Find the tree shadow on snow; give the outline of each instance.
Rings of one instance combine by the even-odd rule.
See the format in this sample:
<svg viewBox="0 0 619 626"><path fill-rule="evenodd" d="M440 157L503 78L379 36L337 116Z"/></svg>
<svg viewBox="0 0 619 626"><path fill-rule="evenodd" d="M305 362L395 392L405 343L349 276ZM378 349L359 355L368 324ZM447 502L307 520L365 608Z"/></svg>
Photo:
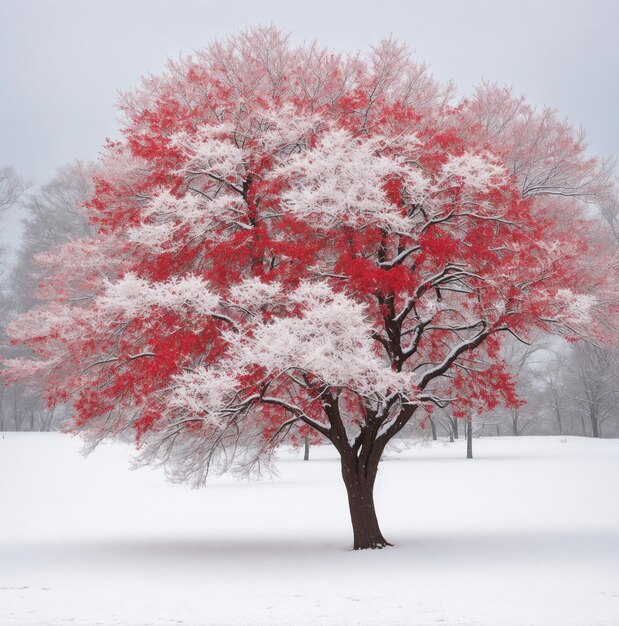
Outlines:
<svg viewBox="0 0 619 626"><path fill-rule="evenodd" d="M254 537L243 540L225 537L204 539L138 538L99 539L0 546L0 562L10 563L15 566L50 565L61 564L69 567L87 563L103 566L167 566L175 564L183 565L232 564L241 561L246 565L260 567L270 561L312 561L350 566L352 558L371 558L378 566L381 561L390 566L433 565L444 563L495 564L532 563L538 560L561 562L570 560L605 561L619 558L619 531L594 531L587 529L580 531L510 531L490 533L413 536L389 536L394 542L394 547L381 551L352 552L350 544L336 540L280 539L271 537L264 540Z"/></svg>

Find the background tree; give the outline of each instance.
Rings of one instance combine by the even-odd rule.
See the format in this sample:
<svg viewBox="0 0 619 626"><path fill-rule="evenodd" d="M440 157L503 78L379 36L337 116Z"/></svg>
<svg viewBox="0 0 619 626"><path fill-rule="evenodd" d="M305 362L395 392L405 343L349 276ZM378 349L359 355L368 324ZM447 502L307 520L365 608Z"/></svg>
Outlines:
<svg viewBox="0 0 619 626"><path fill-rule="evenodd" d="M503 357L508 365L509 369L516 381L516 390L521 403L508 409L499 408L492 414L492 419L502 426L501 430L505 434L516 436L523 435L540 423L539 415L541 402L540 397L541 386L537 375L539 371L545 369L545 362L550 359L548 338L542 334L534 334L526 344L512 337L505 341L502 347Z"/></svg>
<svg viewBox="0 0 619 626"><path fill-rule="evenodd" d="M614 188L600 198L598 205L601 217L606 221L610 228L613 236L616 242L619 243L619 195L615 186Z"/></svg>
<svg viewBox="0 0 619 626"><path fill-rule="evenodd" d="M15 207L29 186L15 171L12 167L7 166L0 168L0 220L4 219L7 213ZM0 249L0 276L2 276L6 270L6 260L5 255L6 251L3 245ZM8 301L5 297L1 304L0 315L4 311L8 305ZM0 286L4 292L5 285L2 283Z"/></svg>
<svg viewBox="0 0 619 626"><path fill-rule="evenodd" d="M15 206L15 205L27 189L28 185L15 171L11 166L0 167L0 213L6 212Z"/></svg>
<svg viewBox="0 0 619 626"><path fill-rule="evenodd" d="M575 347L570 357L567 375L569 390L567 396L570 401L571 410L580 422L584 436L589 434L593 437L601 437L603 426L608 420L617 421L618 414L617 407L617 400L619 396L619 372L617 364L617 353L616 348L599 346L584 342ZM615 430L611 425L611 431Z"/></svg>
<svg viewBox="0 0 619 626"><path fill-rule="evenodd" d="M26 190L28 185L15 171L12 167L0 167L0 222L10 210L14 208ZM4 247L0 247L0 358L8 356L9 351L8 340L5 331L5 327L9 320L10 312L12 308L12 301L6 285L6 274L7 266L6 251ZM5 430L7 426L6 410L7 398L7 388L4 380L0 380L0 430Z"/></svg>
<svg viewBox="0 0 619 626"><path fill-rule="evenodd" d="M89 163L77 161L58 170L57 175L35 193L29 195L23 204L26 216L23 222L23 230L15 264L10 276L10 288L18 311L22 312L32 307L38 300L39 282L46 280L45 275L40 273L36 265L37 256L73 240L85 238L94 232L88 221L88 217L84 205L92 196L95 167Z"/></svg>
<svg viewBox="0 0 619 626"><path fill-rule="evenodd" d="M564 349L549 349L547 353L548 358L544 362L543 367L536 368L531 373L539 389L536 406L539 411L546 412L550 426L546 432L559 435L574 434L569 417L569 410L571 403L569 396L569 386L566 378L567 368L568 351Z"/></svg>
<svg viewBox="0 0 619 626"><path fill-rule="evenodd" d="M459 439L459 424L460 420L458 418L453 412L451 406L441 407L440 417L436 416L444 426L444 428L447 432L450 442Z"/></svg>
<svg viewBox="0 0 619 626"><path fill-rule="evenodd" d="M26 215L23 221L21 243L14 262L7 274L4 297L2 332L10 319L42 303L39 293L39 283L47 280L46 271L39 271L36 264L37 256L73 239L85 237L91 230L83 204L92 196L94 168L89 164L77 162L59 170L56 177L37 191L21 198L21 206ZM31 380L24 384L16 383L6 386L3 380L0 426L1 430L49 430L55 427L65 414L55 406L48 407L43 395L41 381ZM11 346L4 336L1 352L4 358L25 358L30 352L27 346ZM15 189L17 185L13 183L11 187ZM21 189L26 189L22 182Z"/></svg>
<svg viewBox="0 0 619 626"><path fill-rule="evenodd" d="M481 95L454 108L446 103L452 88L441 88L402 46L387 40L361 56L346 58L315 45L293 48L282 34L272 28L247 31L170 65L168 74L145 79L139 89L123 97L124 140L108 144L88 210L97 236L71 242L41 257L42 266L51 269L42 291L54 301L30 311L9 326L14 339L27 345L38 358L10 361L7 375L13 380L46 376L49 402L73 402L74 428L97 440L133 429L144 463L164 463L172 478L202 485L210 469L253 472L269 462L279 444L295 431L300 438L315 431L331 442L340 454L356 549L386 546L374 509L373 492L379 462L387 444L413 419L425 419L427 409L451 405L455 416L519 402L500 348L503 334L526 336L531 328L577 337L602 334L601 316L608 313L609 274L595 274L587 241L580 235L587 226L571 198L596 193L604 175L596 161L584 157L578 135L551 115L542 128L554 138L519 153L504 132L490 132L479 122ZM518 118L519 133L540 133L537 113Z"/></svg>

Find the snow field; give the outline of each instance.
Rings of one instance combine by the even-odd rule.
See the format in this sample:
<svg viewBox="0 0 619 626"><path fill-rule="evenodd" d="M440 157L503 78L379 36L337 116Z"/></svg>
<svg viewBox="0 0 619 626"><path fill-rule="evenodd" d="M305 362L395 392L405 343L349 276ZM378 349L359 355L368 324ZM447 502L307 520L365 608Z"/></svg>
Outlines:
<svg viewBox="0 0 619 626"><path fill-rule="evenodd" d="M619 441L572 438L484 438L474 441L476 459L466 461L464 442L423 444L391 452L381 466L375 495L383 534L396 546L382 551L353 552L346 498L335 451L331 447L313 448L310 462L302 462L302 451L282 450L278 477L260 482L239 482L230 477L214 477L207 489L196 491L166 482L159 470L128 471L129 449L120 444L105 445L86 458L79 455L80 441L55 433L5 433L0 440L0 612L1 626L112 626L319 625L488 626L617 626L619 622Z"/></svg>

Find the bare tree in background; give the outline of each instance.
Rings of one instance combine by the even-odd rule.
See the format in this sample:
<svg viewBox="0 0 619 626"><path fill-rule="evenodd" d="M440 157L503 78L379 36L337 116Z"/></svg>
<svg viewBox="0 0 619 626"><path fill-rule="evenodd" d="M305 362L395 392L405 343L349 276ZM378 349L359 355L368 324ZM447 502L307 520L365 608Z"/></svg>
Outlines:
<svg viewBox="0 0 619 626"><path fill-rule="evenodd" d="M560 435L569 434L574 434L574 429L569 417L570 400L568 396L568 384L566 379L567 365L567 355L565 350L550 350L551 358L547 360L544 366L534 371L533 375L540 387L540 397L539 408L547 411L550 424L550 432Z"/></svg>
<svg viewBox="0 0 619 626"><path fill-rule="evenodd" d="M15 171L12 167L1 167L0 172L0 219L17 204L27 188L27 184ZM0 274L3 278L0 284L0 356L6 356L9 349L7 338L4 332L5 326L9 318L12 307L12 299L7 291L4 276L6 268L5 248L0 246ZM7 401L7 389L4 381L0 380L0 430L6 430L5 406Z"/></svg>
<svg viewBox="0 0 619 626"><path fill-rule="evenodd" d="M614 421L614 425L610 427L608 434L616 430L618 409L616 404L619 397L619 368L617 362L617 349L605 348L589 343L576 345L571 356L569 380L569 397L575 413L580 419L584 434L589 434L594 437L600 437L604 434L602 429L604 424Z"/></svg>
<svg viewBox="0 0 619 626"><path fill-rule="evenodd" d="M0 302L0 355L10 358L25 356L24 348L17 348L9 345L4 334L4 328L13 315L27 311L36 303L42 301L37 284L46 277L40 273L35 278L36 255L45 252L74 238L86 237L92 231L81 205L90 197L92 188L93 166L87 163L76 162L59 170L56 177L37 191L24 198L26 186L10 167L0 170L2 196L0 200L0 208L8 210L20 200L27 215L23 222L22 240L13 266L9 272ZM6 386L0 381L0 430L27 430L46 431L54 428L58 419L62 417L62 411L48 408L43 401L40 387L15 384Z"/></svg>
<svg viewBox="0 0 619 626"><path fill-rule="evenodd" d="M0 168L0 219L15 206L28 188L28 184L17 174L13 168L8 166ZM5 249L0 246L0 273L4 272L6 268ZM8 304L8 300L5 297L0 304L0 322L2 314ZM4 290L5 285L3 283L0 287Z"/></svg>
<svg viewBox="0 0 619 626"><path fill-rule="evenodd" d="M527 434L554 434L554 424L550 427L542 412L545 384L539 377L544 376L552 361L551 338L542 333L537 333L527 342L514 336L507 339L501 349L503 357L516 381L516 393L522 401L522 406L509 408L498 407L481 415L476 419L478 435L500 435L521 436Z"/></svg>
<svg viewBox="0 0 619 626"><path fill-rule="evenodd" d="M619 243L619 191L615 188L605 195L598 204L601 216L608 224L617 242Z"/></svg>
<svg viewBox="0 0 619 626"><path fill-rule="evenodd" d="M26 182L18 175L12 167L2 167L0 170L0 213L7 211L15 205L25 192L28 186Z"/></svg>
<svg viewBox="0 0 619 626"><path fill-rule="evenodd" d="M508 420L511 433L514 437L523 435L531 425L536 421L539 408L537 400L538 391L535 380L535 375L539 368L543 369L544 364L540 363L540 359L544 360L544 355L548 354L544 336L540 334L535 336L529 343L514 340L506 342L504 349L507 361L510 365L510 369L517 379L517 387L519 396L527 402L523 406L511 409Z"/></svg>
<svg viewBox="0 0 619 626"><path fill-rule="evenodd" d="M28 216L25 220L21 244L17 254L17 259L10 276L10 286L15 302L15 307L18 312L22 312L32 307L41 298L37 296L38 284L44 276L35 271L36 255L46 252L75 238L85 238L92 232L82 205L92 195L92 180L94 169L93 164L78 161L59 170L57 176L44 186L35 194L31 194L24 203Z"/></svg>
<svg viewBox="0 0 619 626"><path fill-rule="evenodd" d="M459 438L459 421L457 417L455 417L450 407L448 406L441 410L441 417L440 421L447 433L451 442Z"/></svg>

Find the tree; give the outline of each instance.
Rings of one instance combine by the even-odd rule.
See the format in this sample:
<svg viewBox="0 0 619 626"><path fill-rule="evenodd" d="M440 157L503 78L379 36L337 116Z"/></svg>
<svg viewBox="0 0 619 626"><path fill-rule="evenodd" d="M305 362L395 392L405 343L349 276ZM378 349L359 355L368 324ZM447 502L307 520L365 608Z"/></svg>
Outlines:
<svg viewBox="0 0 619 626"><path fill-rule="evenodd" d="M37 271L35 259L39 255L76 238L85 237L90 231L87 215L82 205L92 196L93 165L77 162L60 169L56 177L35 192L27 195L21 202L22 209L26 212L20 246L7 279L7 293L4 299L2 331L8 319L41 303L38 293L38 283L47 281L46 274ZM0 396L0 430L50 430L63 413L54 406L46 407L38 381L28 381L26 385L16 383L2 389ZM30 351L26 346L9 346L2 336L0 352L4 358L26 357ZM21 188L26 189L22 182Z"/></svg>
<svg viewBox="0 0 619 626"><path fill-rule="evenodd" d="M567 352L562 345L559 350L549 347L547 349L547 357L543 366L530 371L534 384L538 387L537 408L545 411L547 415L547 433L562 435L573 433L572 425L569 419L569 408L571 401L568 396L568 383L566 379L567 367Z"/></svg>
<svg viewBox="0 0 619 626"><path fill-rule="evenodd" d="M28 186L20 176L15 171L12 167L7 166L0 168L0 213L10 210L18 201L24 193Z"/></svg>
<svg viewBox="0 0 619 626"><path fill-rule="evenodd" d="M442 416L446 425L445 427L449 437L451 443L456 439L459 439L459 417L446 407L442 410Z"/></svg>
<svg viewBox="0 0 619 626"><path fill-rule="evenodd" d="M146 78L139 89L123 97L124 140L108 143L89 208L97 236L71 242L39 259L44 268L55 268L43 288L55 301L25 314L9 328L14 340L29 345L38 359L8 362L7 375L13 380L46 375L49 403L73 401L75 429L96 441L133 429L143 463L163 464L172 478L202 485L210 469L255 472L271 460L278 445L293 432L300 439L317 432L338 449L349 505L356 549L388 546L379 527L372 496L379 463L388 442L410 422L450 403L457 415L519 401L500 353L500 338L507 333L525 337L531 327L575 337L602 332L598 317L606 313L608 274L593 273L583 221L565 195L541 188L525 194L499 136L484 133L467 112L476 104L447 105L451 89L442 89L399 43L384 41L365 56L343 57L314 45L295 48L274 28L250 30L170 65L166 75ZM574 176L597 179L598 163L574 156ZM553 128L569 147L572 129L560 124ZM568 212L571 228L562 228Z"/></svg>
<svg viewBox="0 0 619 626"><path fill-rule="evenodd" d="M466 432L467 454L467 459L473 459L473 448L472 444L473 436L473 418L472 414L469 414L466 419Z"/></svg>
<svg viewBox="0 0 619 626"><path fill-rule="evenodd" d="M602 426L610 417L616 417L617 411L617 399L619 395L619 370L617 366L617 349L583 342L575 347L571 355L568 397L575 413L581 418L583 434L588 434L584 423L589 422L592 437L602 437Z"/></svg>
<svg viewBox="0 0 619 626"><path fill-rule="evenodd" d="M609 193L603 195L600 199L598 206L601 216L609 226L616 242L619 243L619 194L616 189L612 189Z"/></svg>
<svg viewBox="0 0 619 626"><path fill-rule="evenodd" d="M524 343L511 338L504 342L502 349L502 355L516 381L518 396L523 399L519 406L510 407L507 411L498 408L494 413L495 418L503 422L507 422L507 428L510 435L521 436L539 422L539 397L540 393L539 370L546 371L545 363L550 357L549 346L546 340L548 338L540 334L534 334L528 343Z"/></svg>
<svg viewBox="0 0 619 626"><path fill-rule="evenodd" d="M24 203L26 214L23 224L23 231L17 257L10 276L10 285L16 310L23 312L32 307L38 300L38 283L46 280L46 276L37 272L36 257L75 239L82 239L95 233L88 221L88 216L83 204L92 197L93 189L94 166L86 162L77 161L59 169L55 177L43 186L35 193L29 194Z"/></svg>
<svg viewBox="0 0 619 626"><path fill-rule="evenodd" d="M22 197L28 186L12 167L0 167L0 219L14 207ZM5 335L4 328L8 320L12 306L12 300L6 290L5 281L6 262L5 255L6 251L4 247L0 245L0 358L7 356L7 339ZM0 430L5 430L5 407L7 392L4 381L0 380Z"/></svg>
<svg viewBox="0 0 619 626"><path fill-rule="evenodd" d="M28 184L18 175L12 167L8 166L0 168L0 219L15 206L28 188ZM5 251L4 247L0 247L0 261L4 264L4 260ZM2 302L2 309L0 309L0 315L5 311L6 303ZM1 271L4 271L4 266Z"/></svg>

